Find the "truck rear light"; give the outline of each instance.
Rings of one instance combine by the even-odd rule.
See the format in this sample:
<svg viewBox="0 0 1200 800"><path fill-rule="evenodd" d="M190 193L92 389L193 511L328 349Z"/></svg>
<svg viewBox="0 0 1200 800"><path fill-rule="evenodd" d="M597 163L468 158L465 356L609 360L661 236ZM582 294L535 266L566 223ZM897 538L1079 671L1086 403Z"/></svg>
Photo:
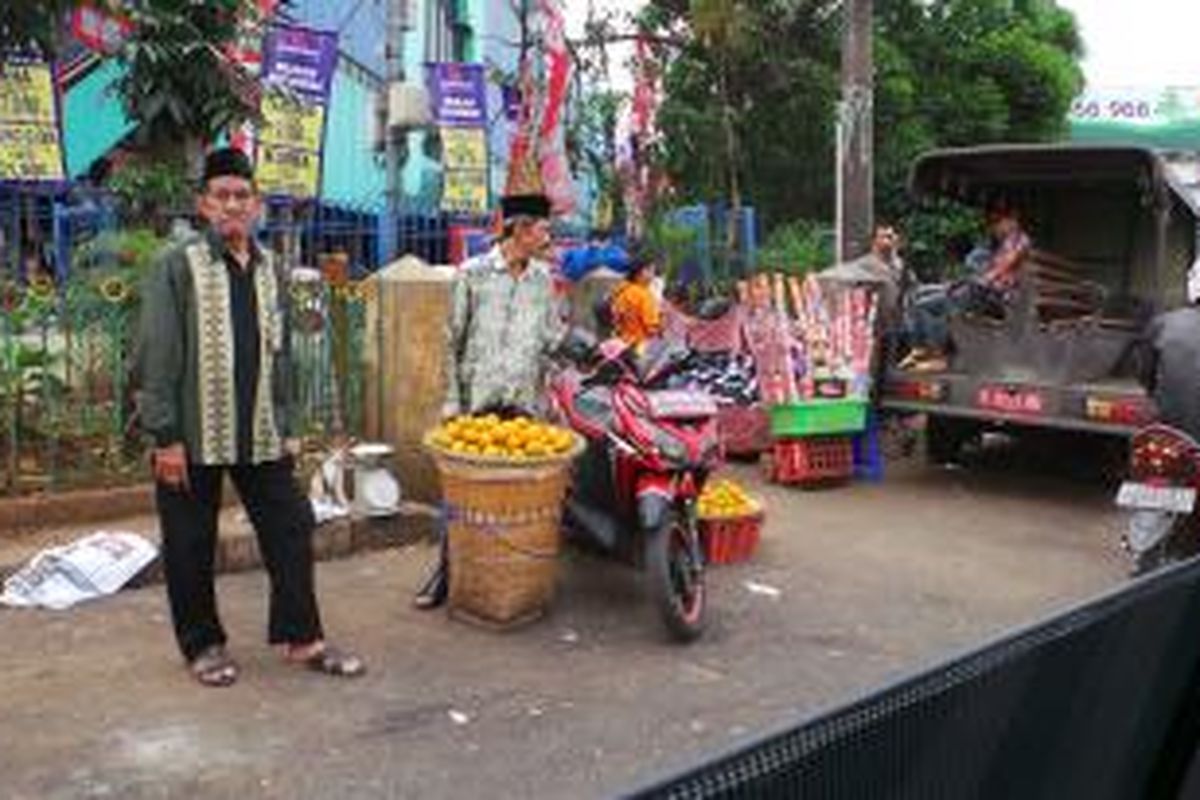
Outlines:
<svg viewBox="0 0 1200 800"><path fill-rule="evenodd" d="M1085 399L1085 416L1089 419L1102 422L1135 426L1147 423L1151 420L1152 416L1149 404L1145 400L1133 398L1119 398L1090 396Z"/></svg>
<svg viewBox="0 0 1200 800"><path fill-rule="evenodd" d="M943 402L948 396L948 387L945 382L932 380L903 380L891 383L889 394L895 397L906 400L928 402Z"/></svg>

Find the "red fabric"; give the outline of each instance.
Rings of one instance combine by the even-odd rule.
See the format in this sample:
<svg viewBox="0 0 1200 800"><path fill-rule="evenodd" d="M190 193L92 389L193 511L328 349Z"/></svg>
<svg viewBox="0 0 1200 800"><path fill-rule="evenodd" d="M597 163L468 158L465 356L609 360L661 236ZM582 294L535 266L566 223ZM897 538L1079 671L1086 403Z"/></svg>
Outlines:
<svg viewBox="0 0 1200 800"><path fill-rule="evenodd" d="M760 392L764 402L770 405L791 402L798 397L792 351L794 344L788 319L782 313L769 309L750 310L746 313L743 330L748 349L754 359Z"/></svg>
<svg viewBox="0 0 1200 800"><path fill-rule="evenodd" d="M701 352L717 352L721 351L736 352L741 351L742 329L742 310L736 306L723 316L714 320L690 319L688 326L687 340L690 347Z"/></svg>

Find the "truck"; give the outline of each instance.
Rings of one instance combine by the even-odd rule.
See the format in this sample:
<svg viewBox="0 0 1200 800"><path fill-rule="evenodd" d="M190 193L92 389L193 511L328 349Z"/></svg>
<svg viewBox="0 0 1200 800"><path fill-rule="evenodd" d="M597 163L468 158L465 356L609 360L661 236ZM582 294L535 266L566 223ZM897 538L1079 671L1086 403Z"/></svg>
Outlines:
<svg viewBox="0 0 1200 800"><path fill-rule="evenodd" d="M910 191L918 198L946 199L981 209L1001 198L1017 208L1034 245L1020 267L1015 295L1001 318L955 313L948 320L952 349L944 371L923 372L892 365L884 368L880 399L884 411L926 414L926 448L932 461L954 461L963 445L991 429L1018 433L1041 429L1125 437L1154 418L1153 404L1137 380L1136 348L1145 325L1158 313L1186 303L1186 275L1197 254L1197 217L1200 213L1200 174L1194 154L1165 152L1142 147L1090 145L994 145L933 151L917 159L911 172Z"/></svg>

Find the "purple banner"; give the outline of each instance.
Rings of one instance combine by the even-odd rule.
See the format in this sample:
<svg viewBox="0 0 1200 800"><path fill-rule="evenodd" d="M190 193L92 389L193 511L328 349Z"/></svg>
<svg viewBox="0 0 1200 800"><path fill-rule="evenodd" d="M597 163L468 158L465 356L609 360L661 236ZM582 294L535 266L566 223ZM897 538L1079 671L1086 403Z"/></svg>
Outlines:
<svg viewBox="0 0 1200 800"><path fill-rule="evenodd" d="M279 26L272 28L264 39L262 77L264 83L279 86L313 101L323 103L328 100L338 55L336 34L303 28Z"/></svg>
<svg viewBox="0 0 1200 800"><path fill-rule="evenodd" d="M519 87L511 85L503 85L501 89L505 115L506 119L510 122L518 122L521 116L522 94Z"/></svg>
<svg viewBox="0 0 1200 800"><path fill-rule="evenodd" d="M487 127L486 96L486 85L483 65L460 63L428 63L425 68L434 124L440 127Z"/></svg>

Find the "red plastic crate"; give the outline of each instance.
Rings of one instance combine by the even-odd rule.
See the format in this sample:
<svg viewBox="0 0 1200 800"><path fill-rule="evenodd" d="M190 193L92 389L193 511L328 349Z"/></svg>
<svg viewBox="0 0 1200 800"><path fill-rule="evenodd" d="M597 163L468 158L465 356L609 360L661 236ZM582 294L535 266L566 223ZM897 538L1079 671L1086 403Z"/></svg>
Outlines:
<svg viewBox="0 0 1200 800"><path fill-rule="evenodd" d="M727 456L756 456L770 448L769 418L766 411L761 406L745 407L733 405L721 406L718 415L718 428Z"/></svg>
<svg viewBox="0 0 1200 800"><path fill-rule="evenodd" d="M746 561L752 557L759 543L764 516L762 510L750 515L739 517L701 519L700 524L700 533L707 563L712 564L728 564Z"/></svg>
<svg viewBox="0 0 1200 800"><path fill-rule="evenodd" d="M768 469L770 481L782 484L812 485L842 481L851 478L854 470L852 436L826 436L821 437L787 438L775 440Z"/></svg>

